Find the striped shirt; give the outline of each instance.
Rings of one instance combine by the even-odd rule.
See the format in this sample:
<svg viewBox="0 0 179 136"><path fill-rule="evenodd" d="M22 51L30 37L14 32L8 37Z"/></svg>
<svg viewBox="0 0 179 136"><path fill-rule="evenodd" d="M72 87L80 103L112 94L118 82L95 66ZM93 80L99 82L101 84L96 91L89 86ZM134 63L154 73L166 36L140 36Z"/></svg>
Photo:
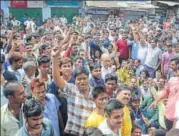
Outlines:
<svg viewBox="0 0 179 136"><path fill-rule="evenodd" d="M68 103L68 118L65 130L66 133L82 136L84 133L85 127L85 123L91 113L95 107L95 104L91 96L87 97L87 98L82 94L80 92L77 87L74 84L68 83L67 82L63 90L66 94L68 98L67 97Z"/></svg>

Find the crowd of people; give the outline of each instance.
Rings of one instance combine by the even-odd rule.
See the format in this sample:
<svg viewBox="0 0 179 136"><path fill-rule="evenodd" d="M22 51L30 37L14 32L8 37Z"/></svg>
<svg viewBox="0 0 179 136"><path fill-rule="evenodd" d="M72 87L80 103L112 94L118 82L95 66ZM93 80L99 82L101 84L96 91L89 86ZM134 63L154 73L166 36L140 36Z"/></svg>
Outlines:
<svg viewBox="0 0 179 136"><path fill-rule="evenodd" d="M5 23L1 23L1 43L0 41L1 54L1 136L105 136L179 136L179 30L175 22L176 18L174 14L170 14L166 20L161 21L160 18L151 20L144 16L142 16L134 21L130 20L126 22L116 15L110 15L106 21L101 21L100 18L93 20L89 17L73 16L73 23L68 23L67 19L63 16L59 18L55 14L54 17L43 21L42 24L37 25L36 19L31 18L26 15L19 21L11 14ZM23 29L18 29L21 24Z"/></svg>

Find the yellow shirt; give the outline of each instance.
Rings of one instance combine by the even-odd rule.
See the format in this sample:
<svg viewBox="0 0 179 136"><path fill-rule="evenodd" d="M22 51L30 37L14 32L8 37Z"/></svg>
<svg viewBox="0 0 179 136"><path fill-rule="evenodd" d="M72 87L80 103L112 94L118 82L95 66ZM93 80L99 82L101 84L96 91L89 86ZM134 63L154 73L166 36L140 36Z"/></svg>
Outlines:
<svg viewBox="0 0 179 136"><path fill-rule="evenodd" d="M98 127L101 123L102 122L104 121L105 117L106 116L102 116L97 113L98 112L93 111L88 118L85 124L85 126L86 128L91 127Z"/></svg>
<svg viewBox="0 0 179 136"><path fill-rule="evenodd" d="M130 112L129 108L126 106L124 106L123 111L124 113L122 127L122 136L131 136L132 123L131 119Z"/></svg>

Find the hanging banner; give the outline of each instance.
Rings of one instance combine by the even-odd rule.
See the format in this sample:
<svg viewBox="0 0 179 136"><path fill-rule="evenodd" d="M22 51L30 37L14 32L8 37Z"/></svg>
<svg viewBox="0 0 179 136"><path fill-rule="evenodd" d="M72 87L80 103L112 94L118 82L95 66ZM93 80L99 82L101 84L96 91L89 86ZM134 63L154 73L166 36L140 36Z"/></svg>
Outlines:
<svg viewBox="0 0 179 136"><path fill-rule="evenodd" d="M10 6L13 8L27 8L27 0L19 0L21 1L17 0L11 0L10 2Z"/></svg>
<svg viewBox="0 0 179 136"><path fill-rule="evenodd" d="M27 3L27 7L30 8L42 8L44 3L43 1L30 1L28 0Z"/></svg>
<svg viewBox="0 0 179 136"><path fill-rule="evenodd" d="M47 5L52 6L65 6L78 7L79 6L79 2L76 0L69 0L65 1L61 0L51 1L53 0L47 0L46 3Z"/></svg>

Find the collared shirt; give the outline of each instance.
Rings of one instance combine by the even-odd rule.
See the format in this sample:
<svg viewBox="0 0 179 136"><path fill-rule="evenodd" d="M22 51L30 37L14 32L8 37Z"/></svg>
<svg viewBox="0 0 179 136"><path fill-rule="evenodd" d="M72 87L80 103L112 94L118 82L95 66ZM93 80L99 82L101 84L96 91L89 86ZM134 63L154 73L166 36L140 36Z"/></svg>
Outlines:
<svg viewBox="0 0 179 136"><path fill-rule="evenodd" d="M156 69L158 64L159 60L161 60L162 54L162 50L157 47L153 48L150 46L149 45L147 52L147 54L145 64L146 65L151 68Z"/></svg>
<svg viewBox="0 0 179 136"><path fill-rule="evenodd" d="M139 47L139 43L132 41L128 41L128 45L132 47L131 52L131 58L133 59L137 59L138 51Z"/></svg>
<svg viewBox="0 0 179 136"><path fill-rule="evenodd" d="M15 136L15 135L19 129L23 126L23 114L21 109L19 116L19 120L16 119L13 114L9 111L8 104L5 104L5 105L1 107L1 136Z"/></svg>
<svg viewBox="0 0 179 136"><path fill-rule="evenodd" d="M105 135L110 136L123 136L121 135L121 131L119 128L118 134L115 134L111 129L111 127L110 129L107 123L107 120L106 119L99 125L98 129Z"/></svg>
<svg viewBox="0 0 179 136"><path fill-rule="evenodd" d="M96 79L91 76L90 80L89 81L90 86L94 87L97 86L104 86L105 84L103 79L102 78L98 79Z"/></svg>
<svg viewBox="0 0 179 136"><path fill-rule="evenodd" d="M48 94L47 92L46 97L46 101L44 113L44 117L50 120L55 131L55 136L60 136L59 122L58 113L60 104L56 97L52 94Z"/></svg>
<svg viewBox="0 0 179 136"><path fill-rule="evenodd" d="M107 68L103 67L101 69L102 79L105 80L105 75L110 74L108 73L112 73L112 69L111 68Z"/></svg>
<svg viewBox="0 0 179 136"><path fill-rule="evenodd" d="M66 83L64 88L63 90L66 94L68 98L67 97L68 103L68 118L65 130L66 133L72 134L76 135L81 136L84 134L85 128L85 123L91 113L95 107L95 104L90 94L89 97L84 97L84 95L80 93L80 92L76 86L74 84Z"/></svg>
<svg viewBox="0 0 179 136"><path fill-rule="evenodd" d="M140 44L139 44L137 56L137 60L138 58L140 60L142 65L145 63L147 51L148 47L147 46L143 46Z"/></svg>
<svg viewBox="0 0 179 136"><path fill-rule="evenodd" d="M51 124L50 121L44 118L43 121L43 126L41 134L41 136L55 136L54 131L54 129L53 129ZM22 128L17 132L15 136L30 136L30 135L27 130L25 126L25 123ZM11 136L10 134L9 136Z"/></svg>
<svg viewBox="0 0 179 136"><path fill-rule="evenodd" d="M11 67L10 65L8 68L8 71L13 72L15 75L18 81L22 81L23 77L24 77L25 73L23 69L19 69L16 71L14 71Z"/></svg>

